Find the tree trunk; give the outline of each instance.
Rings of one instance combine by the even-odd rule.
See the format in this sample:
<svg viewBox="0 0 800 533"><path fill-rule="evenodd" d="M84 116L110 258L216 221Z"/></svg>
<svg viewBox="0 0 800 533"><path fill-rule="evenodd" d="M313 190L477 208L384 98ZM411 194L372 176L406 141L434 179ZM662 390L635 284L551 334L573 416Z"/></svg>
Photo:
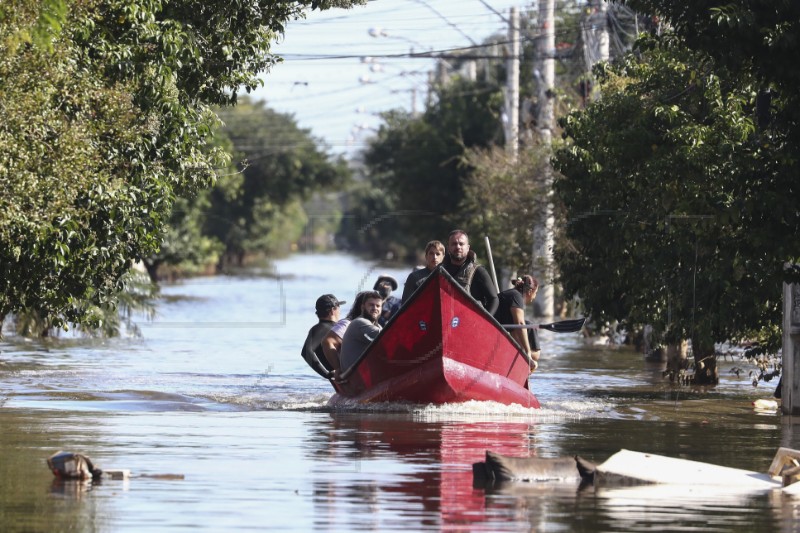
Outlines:
<svg viewBox="0 0 800 533"><path fill-rule="evenodd" d="M144 260L143 263L150 279L153 284L158 284L158 269L161 263L160 261L154 261Z"/></svg>
<svg viewBox="0 0 800 533"><path fill-rule="evenodd" d="M678 343L668 345L663 356L667 361L666 372L669 376L671 381L677 381L683 385L686 381L686 370L688 366L687 356L688 352L688 344L686 340L683 340Z"/></svg>
<svg viewBox="0 0 800 533"><path fill-rule="evenodd" d="M714 343L705 339L693 338L692 341L695 369L694 380L695 385L717 385L719 382L719 372L716 359Z"/></svg>

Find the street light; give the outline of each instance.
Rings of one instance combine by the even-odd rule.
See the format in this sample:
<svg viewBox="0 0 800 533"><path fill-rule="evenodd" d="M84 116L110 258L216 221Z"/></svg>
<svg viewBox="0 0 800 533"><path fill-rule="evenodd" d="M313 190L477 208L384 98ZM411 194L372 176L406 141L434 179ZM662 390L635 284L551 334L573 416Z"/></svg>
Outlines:
<svg viewBox="0 0 800 533"><path fill-rule="evenodd" d="M421 48L430 50L431 48L411 39L405 37L389 34L385 29L378 27L373 27L368 30L369 35L375 38L381 37L391 39L400 40ZM411 50L411 54L413 54L413 47Z"/></svg>

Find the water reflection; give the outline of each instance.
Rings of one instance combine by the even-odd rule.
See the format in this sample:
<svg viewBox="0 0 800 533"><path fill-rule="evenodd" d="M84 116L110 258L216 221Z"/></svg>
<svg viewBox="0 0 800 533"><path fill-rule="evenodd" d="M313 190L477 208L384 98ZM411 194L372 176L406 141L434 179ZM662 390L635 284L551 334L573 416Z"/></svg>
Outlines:
<svg viewBox="0 0 800 533"><path fill-rule="evenodd" d="M89 479L83 480L66 480L58 478L54 478L50 488L50 495L70 500L81 500L85 494L92 490L93 486L93 482ZM98 484L101 482L97 481L94 483Z"/></svg>
<svg viewBox="0 0 800 533"><path fill-rule="evenodd" d="M775 492L753 492L736 487L652 486L630 487L598 487L582 485L577 481L497 484L487 488L473 486L471 465L482 460L487 449L506 455L530 458L543 449L564 452L571 442L540 434L550 428L514 421L464 421L418 420L413 414L397 415L373 413L330 413L330 420L319 419L311 433L319 436L308 450L309 459L323 455L334 463L349 466L354 474L337 480L321 469L314 478L314 507L325 524L338 523L351 505L368 517L346 525L358 530L386 528L386 515L418 520L426 527L448 530L488 530L549 529L580 530L579 524L591 524L590 531L651 531L661 529L672 531L720 530L765 531L794 531L800 503ZM584 421L572 422L581 427L573 433L595 441L594 446L609 447L608 456L619 449L619 431L630 434L630 426L642 422L610 420L600 424ZM663 452L682 449L681 440L695 439L706 432L702 425L688 426L669 422L648 426L654 437L663 441ZM714 459L728 453L727 464L741 468L770 461L771 457L742 459L741 455L718 447L743 427L724 427L719 438L709 441ZM751 442L753 454L774 453L775 433L757 433ZM560 440L560 447L549 447L550 440ZM596 454L597 448L586 449Z"/></svg>
<svg viewBox="0 0 800 533"><path fill-rule="evenodd" d="M466 422L420 421L405 415L331 413L330 425L321 423L318 429L328 437L316 441L316 446L310 450L312 456L326 455L333 460L354 460L354 468L369 472L372 464L383 464L386 458L405 466L379 482L368 479L355 484L348 480L341 487L329 480L315 481L315 504L321 508L320 514L331 516L336 493L345 493L345 498L365 502L367 507L382 502L397 506L399 511L438 517L437 525L455 526L479 522L485 519L485 492L472 486L472 464L483 460L487 449L510 455L530 456L530 427L528 423L487 421ZM384 513L388 510L383 506L380 511Z"/></svg>

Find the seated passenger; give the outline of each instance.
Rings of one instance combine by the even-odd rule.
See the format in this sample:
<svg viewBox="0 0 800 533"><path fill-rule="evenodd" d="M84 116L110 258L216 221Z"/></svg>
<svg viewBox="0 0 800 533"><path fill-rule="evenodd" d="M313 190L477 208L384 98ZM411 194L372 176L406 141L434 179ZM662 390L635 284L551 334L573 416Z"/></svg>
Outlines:
<svg viewBox="0 0 800 533"><path fill-rule="evenodd" d="M315 311L319 321L309 331L301 352L302 356L309 366L324 378L329 379L333 376L334 367L330 364L324 354L321 344L323 339L339 319L340 307L346 301L339 301L333 294L327 294L319 297L316 302Z"/></svg>
<svg viewBox="0 0 800 533"><path fill-rule="evenodd" d="M345 332L351 321L360 315L364 297L367 292L363 291L357 294L351 308L346 317L339 320L330 330L326 335L321 342L321 346L326 359L329 364L334 370L334 374L341 372L340 360L340 356L342 341Z"/></svg>
<svg viewBox="0 0 800 533"><path fill-rule="evenodd" d="M385 326L388 321L401 306L401 300L390 293L398 288L398 283L394 277L383 274L378 277L373 289L379 293L383 299L382 311L380 316L378 322L381 327Z"/></svg>
<svg viewBox="0 0 800 533"><path fill-rule="evenodd" d="M382 329L378 322L382 310L383 299L378 291L369 291L365 293L360 316L354 319L347 328L343 338L340 359L340 364L343 372L348 370L360 357Z"/></svg>

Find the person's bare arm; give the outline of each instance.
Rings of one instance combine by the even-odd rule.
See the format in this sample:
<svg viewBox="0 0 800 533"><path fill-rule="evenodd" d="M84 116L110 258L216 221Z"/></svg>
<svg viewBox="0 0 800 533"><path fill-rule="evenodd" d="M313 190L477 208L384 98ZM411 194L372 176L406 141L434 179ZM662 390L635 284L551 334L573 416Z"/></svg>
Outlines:
<svg viewBox="0 0 800 533"><path fill-rule="evenodd" d="M526 329L514 329L511 333L514 338L523 348L526 354L530 354L531 350ZM510 311L513 320L513 324L521 325L525 325L524 312L521 308L511 307Z"/></svg>
<svg viewBox="0 0 800 533"><path fill-rule="evenodd" d="M339 354L341 349L342 339L334 333L330 332L322 340L321 345L326 358L336 373L340 372Z"/></svg>
<svg viewBox="0 0 800 533"><path fill-rule="evenodd" d="M511 332L512 335L522 347L531 360L531 373L538 368L539 351L532 351L529 341L527 330L523 329L516 329ZM523 309L513 307L510 309L513 323L521 325L525 324L524 313Z"/></svg>

